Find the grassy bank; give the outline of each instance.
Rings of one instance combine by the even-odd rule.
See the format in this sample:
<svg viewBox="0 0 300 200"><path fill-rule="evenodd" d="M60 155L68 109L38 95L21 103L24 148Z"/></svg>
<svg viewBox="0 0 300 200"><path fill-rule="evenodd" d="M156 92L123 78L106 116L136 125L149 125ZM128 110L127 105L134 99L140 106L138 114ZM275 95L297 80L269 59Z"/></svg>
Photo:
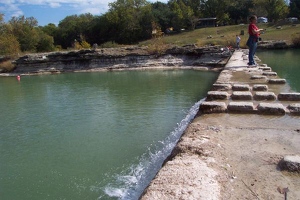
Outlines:
<svg viewBox="0 0 300 200"><path fill-rule="evenodd" d="M181 46L187 44L197 44L198 46L202 46L211 44L218 45L235 46L235 39L236 35L241 33L241 31L244 31L244 35L241 35L241 47L244 48L246 47L246 41L248 37L247 29L248 25L244 24L245 25L237 25L216 27L212 27L196 29L192 31L186 31L179 34L169 35L162 37L158 39L153 39L145 41L139 43L139 45L145 45L150 46L156 43L167 45L177 45ZM295 25L287 24L258 24L259 28L265 29L264 33L261 36L263 40L286 40L288 44L292 44L292 39L296 36L300 38L300 24Z"/></svg>

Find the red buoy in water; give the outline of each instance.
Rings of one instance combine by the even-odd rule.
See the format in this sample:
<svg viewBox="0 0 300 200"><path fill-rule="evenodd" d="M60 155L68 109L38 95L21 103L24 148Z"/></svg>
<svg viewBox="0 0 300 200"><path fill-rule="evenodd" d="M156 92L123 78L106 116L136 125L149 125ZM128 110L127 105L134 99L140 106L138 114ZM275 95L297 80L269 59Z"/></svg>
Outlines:
<svg viewBox="0 0 300 200"><path fill-rule="evenodd" d="M20 81L20 75L18 75L17 78L18 81Z"/></svg>

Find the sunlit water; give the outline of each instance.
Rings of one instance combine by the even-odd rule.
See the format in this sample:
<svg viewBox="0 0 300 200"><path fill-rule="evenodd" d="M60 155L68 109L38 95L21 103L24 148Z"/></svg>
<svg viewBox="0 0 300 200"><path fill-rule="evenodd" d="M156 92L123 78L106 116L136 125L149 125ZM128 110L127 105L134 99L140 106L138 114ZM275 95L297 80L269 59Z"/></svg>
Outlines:
<svg viewBox="0 0 300 200"><path fill-rule="evenodd" d="M15 77L0 77L0 200L77 199L137 199L141 193L158 171L163 161L172 149L189 122L196 114L199 103L218 76L218 73L187 70L167 71L151 71L110 72L102 73L78 73L55 75L23 76L19 83Z"/></svg>
<svg viewBox="0 0 300 200"><path fill-rule="evenodd" d="M281 78L285 78L292 89L294 91L300 92L300 49L286 49L282 50L269 50L261 51L257 52L257 56L262 60L262 62L267 64L271 67L273 71L277 72L277 73Z"/></svg>

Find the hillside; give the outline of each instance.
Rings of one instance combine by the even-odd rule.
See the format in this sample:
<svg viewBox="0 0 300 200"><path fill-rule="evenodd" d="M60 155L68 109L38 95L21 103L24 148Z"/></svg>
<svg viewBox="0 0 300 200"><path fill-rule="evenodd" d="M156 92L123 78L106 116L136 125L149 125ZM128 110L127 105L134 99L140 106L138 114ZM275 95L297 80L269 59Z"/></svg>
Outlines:
<svg viewBox="0 0 300 200"><path fill-rule="evenodd" d="M192 31L185 31L179 34L167 35L161 38L144 41L138 44L142 46L145 45L149 46L154 43L162 45L176 45L180 46L188 44L197 44L197 46L201 46L213 44L214 45L218 45L235 46L235 39L236 35L241 33L241 31L244 31L244 35L241 35L241 47L246 48L245 44L248 37L247 30L248 24L242 24L240 25L223 26L217 27L212 27L196 29ZM300 37L300 24L289 24L280 23L276 24L258 24L258 27L266 30L261 36L263 40L286 40L287 44L292 44L292 35L297 35L297 37Z"/></svg>

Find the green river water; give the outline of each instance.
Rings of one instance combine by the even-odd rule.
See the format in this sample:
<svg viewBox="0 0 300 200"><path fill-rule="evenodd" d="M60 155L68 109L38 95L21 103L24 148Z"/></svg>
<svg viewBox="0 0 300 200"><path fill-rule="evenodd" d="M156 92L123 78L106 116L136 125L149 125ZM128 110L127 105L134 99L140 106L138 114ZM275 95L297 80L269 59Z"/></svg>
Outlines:
<svg viewBox="0 0 300 200"><path fill-rule="evenodd" d="M153 71L135 71L88 73L75 73L54 75L22 76L19 83L15 77L0 77L0 195L0 200L22 200L67 199L71 200L98 199L136 199L154 176L184 130L197 111L200 99L205 97L206 93L218 76L218 73L189 70Z"/></svg>
<svg viewBox="0 0 300 200"><path fill-rule="evenodd" d="M261 51L257 52L257 56L263 61L261 62L268 64L268 66L272 68L273 71L277 72L278 76L281 78L285 78L293 91L300 92L300 49L286 49L282 50L271 50Z"/></svg>

